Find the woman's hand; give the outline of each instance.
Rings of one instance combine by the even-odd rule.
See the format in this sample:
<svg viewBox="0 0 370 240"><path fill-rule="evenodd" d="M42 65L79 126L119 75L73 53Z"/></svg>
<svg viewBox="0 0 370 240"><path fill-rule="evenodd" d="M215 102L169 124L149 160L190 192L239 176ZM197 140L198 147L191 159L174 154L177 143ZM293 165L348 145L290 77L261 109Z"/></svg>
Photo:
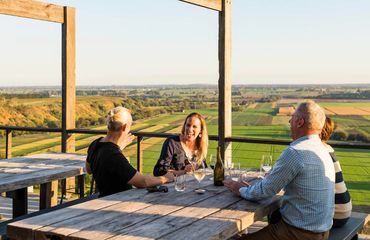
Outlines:
<svg viewBox="0 0 370 240"><path fill-rule="evenodd" d="M125 135L125 138L121 141L120 146L119 144L121 150L122 150L134 140L135 136L130 133L128 133L126 137Z"/></svg>
<svg viewBox="0 0 370 240"><path fill-rule="evenodd" d="M194 170L195 170L192 164L188 164L186 165L185 166L185 170L184 168L185 173L192 172Z"/></svg>
<svg viewBox="0 0 370 240"><path fill-rule="evenodd" d="M184 170L178 170L170 169L167 171L171 173L175 176L179 176L182 175L186 173Z"/></svg>
<svg viewBox="0 0 370 240"><path fill-rule="evenodd" d="M169 171L163 176L167 178L167 182L166 180L167 184L169 182L173 182L174 180L174 174L171 172Z"/></svg>

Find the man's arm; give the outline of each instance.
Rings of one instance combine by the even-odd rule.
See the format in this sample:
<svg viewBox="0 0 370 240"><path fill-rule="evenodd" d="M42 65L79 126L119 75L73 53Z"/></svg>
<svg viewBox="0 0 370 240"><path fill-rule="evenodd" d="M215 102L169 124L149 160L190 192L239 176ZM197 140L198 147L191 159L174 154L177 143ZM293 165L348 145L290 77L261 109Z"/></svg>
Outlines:
<svg viewBox="0 0 370 240"><path fill-rule="evenodd" d="M280 191L293 180L303 167L300 157L297 151L289 147L288 147L279 158L276 162L270 174L261 181L256 183L252 186L246 187L239 188L240 196L248 200L259 200L263 199L268 198L276 194Z"/></svg>

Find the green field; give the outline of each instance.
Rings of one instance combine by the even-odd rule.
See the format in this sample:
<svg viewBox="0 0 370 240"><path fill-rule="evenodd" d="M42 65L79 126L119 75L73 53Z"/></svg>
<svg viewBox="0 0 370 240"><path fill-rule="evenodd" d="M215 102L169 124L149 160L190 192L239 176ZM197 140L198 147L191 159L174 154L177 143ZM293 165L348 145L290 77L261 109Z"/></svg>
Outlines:
<svg viewBox="0 0 370 240"><path fill-rule="evenodd" d="M246 109L241 112L234 112L232 121L233 123L232 135L239 137L270 139L277 139L290 140L289 131L288 116L276 116L277 108L272 108L271 103L258 104L254 109ZM353 203L358 206L364 206L370 209L370 150L342 149L336 149L337 155L342 167L345 180L353 199ZM38 133L13 137L13 156L25 155L39 152L52 151L60 151L60 134L56 133L44 134ZM240 162L242 167L258 167L262 154L272 154L275 162L286 146L259 144L239 143L233 142L232 147L233 162ZM189 110L180 113L166 114L135 122L132 131L155 132L164 132L179 133L184 117L194 110ZM152 138L150 139L144 139L143 145L144 153L144 174L151 174L153 167L159 156L164 138ZM356 131L362 131L366 134L370 134L370 121L368 117L346 116L336 116L333 118L342 128L349 129L356 129ZM208 109L197 109L196 111L202 113L206 118L209 134L214 135L218 135L218 111L215 107ZM86 154L87 148L90 142L99 136L87 134L76 134L76 151L82 154ZM130 159L132 164L136 166L136 145L134 141L132 145L127 147L124 152ZM212 156L215 157L217 142L211 140L208 152L208 157ZM341 106L342 103L323 103L322 106ZM5 139L0 144L0 148L3 152L5 148ZM105 129L104 125L93 129ZM354 103L354 106L363 105L360 103Z"/></svg>

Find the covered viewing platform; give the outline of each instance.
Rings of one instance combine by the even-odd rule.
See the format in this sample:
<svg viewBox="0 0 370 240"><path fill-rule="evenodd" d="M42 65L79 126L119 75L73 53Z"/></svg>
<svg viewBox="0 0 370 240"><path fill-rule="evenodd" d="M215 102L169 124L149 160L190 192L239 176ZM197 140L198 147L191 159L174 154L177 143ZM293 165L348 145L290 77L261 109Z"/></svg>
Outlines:
<svg viewBox="0 0 370 240"><path fill-rule="evenodd" d="M280 207L283 192L263 201L253 202L234 196L225 186L217 187L213 185L213 171L207 168L207 174L200 183L206 192L197 192L198 183L192 175L186 175L187 187L183 192L176 191L173 183L166 184L156 192L136 188L100 198L93 177L86 173L85 164L87 148L92 141L106 133L105 125L92 128L80 128L76 126L77 119L76 72L76 8L68 6L62 6L34 0L2 0L0 4L0 14L51 22L61 25L61 61L62 65L61 112L61 127L0 126L0 131L4 131L4 159L0 159L0 239L234 239L242 233L256 231L267 225L267 215ZM273 102L245 104L254 115L235 130L232 125L249 114L234 113L232 100L231 55L232 0L179 0L218 13L218 40L218 74L215 106L199 110L205 117L210 131L207 162L217 159L217 146L220 146L220 155L225 165L238 164L237 177L253 184L261 180L260 164L262 155L270 155L274 163L291 142L288 127L254 129L253 137L241 137L239 132L253 131L248 127L258 121L273 122L272 117L258 118L266 113L281 117L278 121L288 121L294 111L293 104L277 100ZM370 239L370 202L369 198L370 170L370 144L358 141L329 141L340 159L347 186L352 196L353 210L350 220L345 228L332 230L329 239ZM122 151L140 173L151 175L165 139L179 134L186 115L199 109L193 108L134 121L131 132L136 139ZM17 134L26 132L46 137L43 142ZM31 144L35 151L25 151L26 144ZM326 114L330 112L328 106Z"/></svg>

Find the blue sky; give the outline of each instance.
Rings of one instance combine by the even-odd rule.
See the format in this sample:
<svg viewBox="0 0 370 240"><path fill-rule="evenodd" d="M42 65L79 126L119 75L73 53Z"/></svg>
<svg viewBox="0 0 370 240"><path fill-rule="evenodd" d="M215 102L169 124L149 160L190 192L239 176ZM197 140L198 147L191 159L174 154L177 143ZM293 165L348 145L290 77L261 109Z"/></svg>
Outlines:
<svg viewBox="0 0 370 240"><path fill-rule="evenodd" d="M76 7L76 36L77 52L76 85L116 85L204 83L217 84L218 76L217 40L218 36L218 13L175 0L137 0L133 1L121 0L100 1L94 0L76 0L64 1L52 0L51 3ZM370 0L233 0L233 27L232 76L233 84L265 84L370 83ZM62 29L58 24L0 15L0 74L0 86L61 85L60 39Z"/></svg>

